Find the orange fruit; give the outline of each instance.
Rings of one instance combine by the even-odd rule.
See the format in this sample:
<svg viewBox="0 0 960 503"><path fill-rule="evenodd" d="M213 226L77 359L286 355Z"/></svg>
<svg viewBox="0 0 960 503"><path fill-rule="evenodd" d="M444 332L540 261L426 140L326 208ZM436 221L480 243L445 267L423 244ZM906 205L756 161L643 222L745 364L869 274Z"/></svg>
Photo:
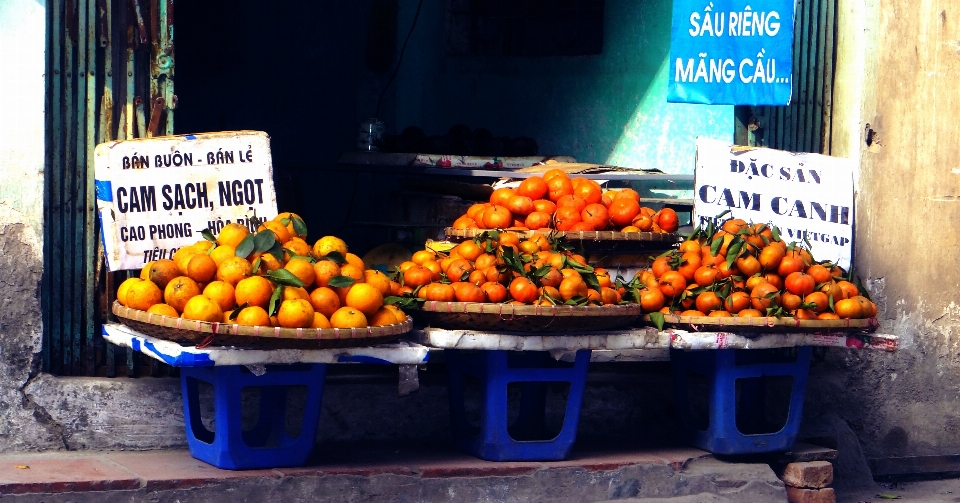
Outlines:
<svg viewBox="0 0 960 503"><path fill-rule="evenodd" d="M841 318L857 319L863 317L863 308L861 303L854 298L849 298L843 299L834 302L834 312Z"/></svg>
<svg viewBox="0 0 960 503"><path fill-rule="evenodd" d="M269 316L265 309L259 306L250 306L241 310L232 322L240 325L253 326L269 326L272 324Z"/></svg>
<svg viewBox="0 0 960 503"><path fill-rule="evenodd" d="M538 290L535 284L527 278L523 277L519 277L512 280L509 287L510 296L515 300L525 304L532 304L538 297Z"/></svg>
<svg viewBox="0 0 960 503"><path fill-rule="evenodd" d="M503 284L496 282L488 282L482 284L480 287L483 292L486 296L487 302L498 303L503 302L507 297L507 289Z"/></svg>
<svg viewBox="0 0 960 503"><path fill-rule="evenodd" d="M372 285L365 283L357 283L352 286L348 292L346 298L346 306L354 308L368 316L373 315L383 304L383 297L379 290Z"/></svg>
<svg viewBox="0 0 960 503"><path fill-rule="evenodd" d="M118 288L117 295L117 300L124 306L128 307L126 299L127 293L131 285L140 281L143 281L143 279L138 277L132 277L123 281Z"/></svg>
<svg viewBox="0 0 960 503"><path fill-rule="evenodd" d="M585 200L577 196L570 194L561 197L556 203L558 208L569 206L575 208L578 212L583 210L586 207L587 203Z"/></svg>
<svg viewBox="0 0 960 503"><path fill-rule="evenodd" d="M581 212L581 221L592 226L595 230L603 230L608 226L609 220L609 216L607 208L603 204L597 203L593 203L587 205Z"/></svg>
<svg viewBox="0 0 960 503"><path fill-rule="evenodd" d="M630 198L619 198L612 202L608 211L610 221L617 227L624 227L632 224L635 218L640 212L640 205L634 200Z"/></svg>
<svg viewBox="0 0 960 503"><path fill-rule="evenodd" d="M183 313L185 305L192 297L200 295L200 289L196 281L186 276L180 276L170 281L164 291L164 301L168 304L175 308L178 312ZM130 295L128 292L128 299Z"/></svg>
<svg viewBox="0 0 960 503"><path fill-rule="evenodd" d="M562 176L557 176L553 177L548 180L545 178L548 188L548 197L551 201L556 202L563 196L573 193L573 188L571 180L565 174Z"/></svg>
<svg viewBox="0 0 960 503"><path fill-rule="evenodd" d="M676 232L679 227L679 220L678 216L674 210L670 208L663 208L657 213L657 217L654 221L655 224L659 225L663 231L669 233Z"/></svg>
<svg viewBox="0 0 960 503"><path fill-rule="evenodd" d="M813 264L807 268L806 273L811 276L814 280L816 284L820 284L825 283L831 280L832 276L831 271L824 266L820 264Z"/></svg>
<svg viewBox="0 0 960 503"><path fill-rule="evenodd" d="M249 260L252 263L259 259L260 261L260 266L257 273L263 273L277 270L283 267L280 261L270 253L254 253Z"/></svg>
<svg viewBox="0 0 960 503"><path fill-rule="evenodd" d="M525 216L524 217L535 210L532 199L526 196L515 195L507 201L506 207L511 211L513 215Z"/></svg>
<svg viewBox="0 0 960 503"><path fill-rule="evenodd" d="M451 226L456 229L471 229L478 228L477 222L471 218L465 216L461 216L454 221Z"/></svg>
<svg viewBox="0 0 960 503"><path fill-rule="evenodd" d="M214 261L218 267L225 260L231 257L235 256L235 247L227 245L221 245L216 248L211 252L210 256Z"/></svg>
<svg viewBox="0 0 960 503"><path fill-rule="evenodd" d="M515 191L519 195L528 197L533 200L540 199L547 195L549 189L546 182L542 177L536 176L532 176L522 181Z"/></svg>
<svg viewBox="0 0 960 503"><path fill-rule="evenodd" d="M586 201L587 204L602 204L602 188L596 181L590 180L585 180L577 185L574 190L574 195L581 198Z"/></svg>
<svg viewBox="0 0 960 503"><path fill-rule="evenodd" d="M364 271L364 283L372 285L384 296L390 295L391 289L390 279L381 271L374 269L369 269Z"/></svg>
<svg viewBox="0 0 960 503"><path fill-rule="evenodd" d="M179 313L171 306L167 304L163 303L159 303L151 306L147 311L148 313L166 316L174 317L178 317Z"/></svg>
<svg viewBox="0 0 960 503"><path fill-rule="evenodd" d="M474 241L471 240L467 240L456 246L457 253L463 258L469 261L475 261L478 257L484 253L484 249Z"/></svg>
<svg viewBox="0 0 960 503"><path fill-rule="evenodd" d="M213 281L206 285L201 294L215 301L221 308L221 310L225 312L233 309L236 304L235 293L235 289L231 284L221 281Z"/></svg>
<svg viewBox="0 0 960 503"><path fill-rule="evenodd" d="M313 266L315 277L315 284L319 287L327 286L331 278L341 275L341 267L331 260L318 260Z"/></svg>
<svg viewBox="0 0 960 503"><path fill-rule="evenodd" d="M299 287L285 286L283 290L282 300L287 300L300 299L309 300L310 299L309 294L305 288Z"/></svg>
<svg viewBox="0 0 960 503"><path fill-rule="evenodd" d="M558 208L555 214L555 228L562 231L570 231L574 226L582 221L581 213L574 207L570 206L558 207Z"/></svg>
<svg viewBox="0 0 960 503"><path fill-rule="evenodd" d="M843 280L837 282L837 286L839 287L843 294L845 298L853 298L861 294L857 286L847 281Z"/></svg>
<svg viewBox="0 0 960 503"><path fill-rule="evenodd" d="M312 249L311 246L302 239L298 237L291 237L291 239L281 246L290 254L305 257L309 257Z"/></svg>
<svg viewBox="0 0 960 503"><path fill-rule="evenodd" d="M162 302L163 296L158 286L149 280L138 279L138 281L130 284L125 294L126 306L135 309L146 311L153 305Z"/></svg>
<svg viewBox="0 0 960 503"><path fill-rule="evenodd" d="M685 277L678 271L669 270L665 272L660 276L659 281L660 289L666 297L675 297L681 294L686 289L687 285Z"/></svg>
<svg viewBox="0 0 960 503"><path fill-rule="evenodd" d="M655 312L661 309L666 301L665 296L659 288L654 287L640 290L640 305L645 312Z"/></svg>
<svg viewBox="0 0 960 503"><path fill-rule="evenodd" d="M222 228L216 239L217 240L217 244L235 247L248 235L250 231L245 225L238 223L229 223Z"/></svg>
<svg viewBox="0 0 960 503"><path fill-rule="evenodd" d="M429 270L415 264L403 271L403 280L405 286L415 287L425 285L431 282L433 273Z"/></svg>
<svg viewBox="0 0 960 503"><path fill-rule="evenodd" d="M188 300L185 304L182 311L184 319L190 319L211 322L222 322L223 316L223 312L218 304L214 301L202 295L195 295Z"/></svg>
<svg viewBox="0 0 960 503"><path fill-rule="evenodd" d="M310 328L317 328L324 329L333 328L328 318L323 314L315 311L313 323L310 326Z"/></svg>
<svg viewBox="0 0 960 503"><path fill-rule="evenodd" d="M184 275L200 283L204 283L209 281L214 278L218 269L217 263L208 254L198 253L190 256L185 262L185 269L182 271Z"/></svg>
<svg viewBox="0 0 960 503"><path fill-rule="evenodd" d="M141 272L141 278L150 280L162 289L166 287L167 283L174 278L184 274L178 268L176 264L173 260L165 259L153 261L143 268Z"/></svg>
<svg viewBox="0 0 960 503"><path fill-rule="evenodd" d="M629 198L634 200L639 203L641 199L639 193L635 190L631 188L624 188L617 190L613 197L614 200L621 198Z"/></svg>
<svg viewBox="0 0 960 503"><path fill-rule="evenodd" d="M235 256L224 260L217 269L216 278L235 286L244 278L252 273L252 264L244 258Z"/></svg>
<svg viewBox="0 0 960 503"><path fill-rule="evenodd" d="M576 274L563 279L558 287L562 300L567 301L579 296L586 297L589 289L587 285L580 275Z"/></svg>
<svg viewBox="0 0 960 503"><path fill-rule="evenodd" d="M292 300L286 300L282 302L277 313L277 319L280 326L286 328L308 328L313 324L315 312L311 304L307 300L301 299L294 299Z"/></svg>
<svg viewBox="0 0 960 503"><path fill-rule="evenodd" d="M336 252L345 257L348 251L346 243L340 238L333 236L324 236L317 241L314 245L312 251L315 258L321 258L332 252Z"/></svg>
<svg viewBox="0 0 960 503"><path fill-rule="evenodd" d="M258 232L272 231L277 241L281 243L281 245L286 244L292 237L285 225L277 221L268 221L258 226Z"/></svg>
<svg viewBox="0 0 960 503"><path fill-rule="evenodd" d="M556 212L557 206L554 202L547 199L538 199L533 201L535 211L545 213L551 215Z"/></svg>
<svg viewBox="0 0 960 503"><path fill-rule="evenodd" d="M504 206L494 205L484 211L482 223L484 227L489 229L506 228L511 227L513 220L513 216L509 209Z"/></svg>
<svg viewBox="0 0 960 503"><path fill-rule="evenodd" d="M756 309L761 311L779 303L780 299L777 288L768 282L764 281L757 285L751 290L750 295L752 306Z"/></svg>
<svg viewBox="0 0 960 503"><path fill-rule="evenodd" d="M235 298L237 305L242 305L246 304L266 308L275 288L272 282L261 276L252 276L239 281L235 288Z"/></svg>
<svg viewBox="0 0 960 503"><path fill-rule="evenodd" d="M344 256L347 264L353 265L361 270L365 270L366 268L365 264L362 258L352 253L347 252Z"/></svg>
<svg viewBox="0 0 960 503"><path fill-rule="evenodd" d="M352 264L343 264L340 268L340 272L342 276L350 277L357 281L362 281L363 279L364 269L356 266Z"/></svg>
<svg viewBox="0 0 960 503"><path fill-rule="evenodd" d="M492 193L489 200L491 204L501 206L507 206L510 199L516 195L516 193L512 188L504 187L500 187L502 188L495 189Z"/></svg>
<svg viewBox="0 0 960 503"><path fill-rule="evenodd" d="M551 168L545 172L542 176L545 182L549 182L549 180L555 177L560 176L565 178L569 178L569 176L564 170L557 168Z"/></svg>
<svg viewBox="0 0 960 503"><path fill-rule="evenodd" d="M393 311L384 306L383 306L367 319L369 326L382 326L393 325L399 323L396 316Z"/></svg>
<svg viewBox="0 0 960 503"><path fill-rule="evenodd" d="M341 305L339 297L335 291L326 287L319 287L310 292L310 301L316 312L321 313L329 318Z"/></svg>
<svg viewBox="0 0 960 503"><path fill-rule="evenodd" d="M284 268L290 272L304 283L304 287L309 288L313 286L316 279L316 274L312 263L306 260L298 258L295 258L288 261Z"/></svg>
<svg viewBox="0 0 960 503"><path fill-rule="evenodd" d="M291 237L303 238L307 235L301 235L297 233L294 223L294 219L298 220L303 224L303 219L298 214L290 212L282 212L272 219L275 221L284 224Z"/></svg>
<svg viewBox="0 0 960 503"><path fill-rule="evenodd" d="M431 250L419 250L413 254L410 261L417 265L421 265L425 262L429 260L436 260L437 256L435 252Z"/></svg>
<svg viewBox="0 0 960 503"><path fill-rule="evenodd" d="M406 321L407 317L406 313L403 312L397 305L387 304L382 307L390 310L394 314L396 318L398 323L402 323Z"/></svg>
<svg viewBox="0 0 960 503"><path fill-rule="evenodd" d="M368 323L365 315L359 310L346 306L337 310L330 318L330 322L333 327L342 329L351 328L364 328L368 326Z"/></svg>

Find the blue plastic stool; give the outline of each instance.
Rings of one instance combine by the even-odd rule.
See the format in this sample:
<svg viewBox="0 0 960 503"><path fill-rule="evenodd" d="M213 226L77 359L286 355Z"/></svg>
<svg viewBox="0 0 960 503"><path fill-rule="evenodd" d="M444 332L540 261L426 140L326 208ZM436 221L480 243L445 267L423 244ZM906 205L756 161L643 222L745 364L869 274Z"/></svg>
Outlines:
<svg viewBox="0 0 960 503"><path fill-rule="evenodd" d="M458 448L467 453L488 461L539 461L562 460L568 456L575 440L591 350L578 350L573 366L553 360L547 352L467 351L449 349L444 351L447 365L451 420L454 438ZM545 415L547 386L548 382L566 382L570 384L563 426L556 438L545 440L531 440L545 437ZM479 427L471 425L466 418L463 385L464 375L479 378L481 385L481 417ZM520 405L518 417L514 424L508 426L507 389L509 383L521 383Z"/></svg>
<svg viewBox="0 0 960 503"><path fill-rule="evenodd" d="M205 367L180 367L187 441L192 456L219 468L232 470L300 466L305 464L314 446L322 399L326 368L324 364L267 366L267 372L259 377L239 366ZM285 427L287 387L303 385L308 389L300 435L293 438L287 434ZM241 391L248 387L261 387L259 418L254 429L242 431ZM215 431L208 430L201 422L198 387L198 379L213 385L214 403Z"/></svg>
<svg viewBox="0 0 960 503"><path fill-rule="evenodd" d="M686 441L699 448L715 454L731 455L790 451L798 434L812 347L798 347L795 361L781 357L777 350L737 350L731 349L686 351L682 350L670 350L678 412L682 422L682 433ZM756 426L765 424L764 413L764 379L753 379L789 375L793 380L786 422L780 430L772 433L749 434L739 431L737 423L738 417L736 383L737 379L751 379L741 383L739 412L741 424L756 432ZM705 430L698 427L688 406L687 379L688 372L705 376L709 383L709 419Z"/></svg>

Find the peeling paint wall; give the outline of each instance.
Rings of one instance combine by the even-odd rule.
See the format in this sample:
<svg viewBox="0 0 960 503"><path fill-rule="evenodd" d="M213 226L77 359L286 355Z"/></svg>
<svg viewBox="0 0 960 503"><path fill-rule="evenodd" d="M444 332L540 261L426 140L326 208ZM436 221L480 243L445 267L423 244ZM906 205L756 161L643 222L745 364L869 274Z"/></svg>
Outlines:
<svg viewBox="0 0 960 503"><path fill-rule="evenodd" d="M833 411L845 419L858 434L867 457L955 454L960 451L960 280L956 254L960 240L960 138L960 89L955 82L960 72L960 7L952 0L873 0L865 2L841 1L839 11L843 30L839 46L838 125L850 139L839 154L860 159L857 205L855 265L880 308L881 332L898 335L901 350L893 355L832 351L814 368L808 400L808 417Z"/></svg>

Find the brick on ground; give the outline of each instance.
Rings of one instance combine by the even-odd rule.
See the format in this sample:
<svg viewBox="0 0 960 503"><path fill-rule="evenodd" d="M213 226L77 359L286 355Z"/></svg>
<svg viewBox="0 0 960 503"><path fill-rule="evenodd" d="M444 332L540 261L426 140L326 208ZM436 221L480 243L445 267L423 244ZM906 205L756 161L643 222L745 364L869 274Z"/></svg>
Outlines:
<svg viewBox="0 0 960 503"><path fill-rule="evenodd" d="M787 486L786 489L789 503L836 503L836 497L833 488L813 489L806 489Z"/></svg>
<svg viewBox="0 0 960 503"><path fill-rule="evenodd" d="M817 489L829 486L833 480L833 468L831 463L827 461L812 461L806 462L790 463L786 465L780 478L783 480L786 485L798 488L806 488Z"/></svg>

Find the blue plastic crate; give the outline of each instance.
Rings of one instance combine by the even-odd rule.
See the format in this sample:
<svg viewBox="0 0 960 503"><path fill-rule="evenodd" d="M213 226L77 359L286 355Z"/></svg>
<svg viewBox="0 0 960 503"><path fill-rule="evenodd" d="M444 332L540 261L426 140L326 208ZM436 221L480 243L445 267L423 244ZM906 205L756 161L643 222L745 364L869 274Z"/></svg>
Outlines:
<svg viewBox="0 0 960 503"><path fill-rule="evenodd" d="M555 361L547 352L467 351L447 349L444 353L447 364L451 421L455 442L462 451L483 459L493 461L548 461L565 459L569 454L575 439L591 350L578 350L573 365ZM551 382L567 382L570 386L562 429L554 439L539 440L545 436L545 414L547 385ZM465 413L463 385L464 375L479 378L481 386L481 416L479 428L470 424ZM512 425L508 425L507 388L510 383L521 383L520 404L518 418Z"/></svg>
<svg viewBox="0 0 960 503"><path fill-rule="evenodd" d="M671 363L673 371L678 412L681 420L684 439L695 446L715 454L731 455L790 451L798 434L812 347L800 347L791 355L779 350L737 350L731 349L691 351L671 350ZM767 433L751 433L750 430L761 431L765 424L764 393L766 378L783 376L793 377L785 423L778 431ZM708 384L708 421L705 429L698 427L689 407L688 384L688 372L706 376ZM741 383L738 410L737 379L747 379ZM738 426L738 418L747 431L742 433Z"/></svg>
<svg viewBox="0 0 960 503"><path fill-rule="evenodd" d="M192 456L220 468L233 470L301 466L306 463L313 449L318 425L326 368L323 364L267 366L267 372L259 377L240 366L204 367L184 367L180 368L187 441ZM306 386L308 390L301 430L297 437L288 436L285 428L286 410L286 394L288 386ZM249 387L261 387L258 423L251 429L242 431L241 391ZM201 421L198 388L198 380L213 385L215 431L208 430Z"/></svg>

